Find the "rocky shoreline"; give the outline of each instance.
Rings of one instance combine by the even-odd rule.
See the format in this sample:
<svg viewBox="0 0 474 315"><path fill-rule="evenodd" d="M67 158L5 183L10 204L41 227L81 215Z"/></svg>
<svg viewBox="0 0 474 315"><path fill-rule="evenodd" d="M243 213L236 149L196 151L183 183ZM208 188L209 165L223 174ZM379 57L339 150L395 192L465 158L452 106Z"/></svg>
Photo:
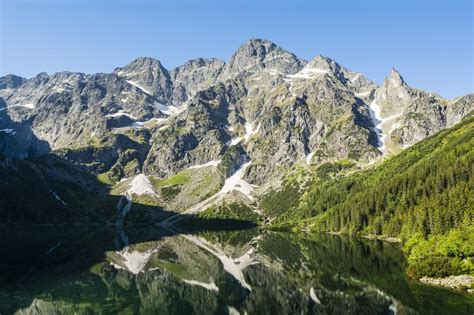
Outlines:
<svg viewBox="0 0 474 315"><path fill-rule="evenodd" d="M362 235L361 237L366 239L373 240L378 240L387 242L392 243L402 243L402 240L399 238L382 235L366 234L368 235Z"/></svg>
<svg viewBox="0 0 474 315"><path fill-rule="evenodd" d="M426 283L432 285L441 286L452 289L459 290L464 290L471 294L474 294L474 290L472 286L474 282L474 277L469 275L460 275L456 276L451 276L444 278L439 278L423 277L418 280L421 282Z"/></svg>

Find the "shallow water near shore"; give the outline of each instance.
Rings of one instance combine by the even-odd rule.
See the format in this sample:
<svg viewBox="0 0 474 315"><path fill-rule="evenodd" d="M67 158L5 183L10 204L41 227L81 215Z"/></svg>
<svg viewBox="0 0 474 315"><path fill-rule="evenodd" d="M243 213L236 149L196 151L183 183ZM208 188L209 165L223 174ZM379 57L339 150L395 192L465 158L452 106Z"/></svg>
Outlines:
<svg viewBox="0 0 474 315"><path fill-rule="evenodd" d="M330 235L317 235L313 236L262 231L257 229L210 231L203 230L183 231L142 226L124 228L119 226L45 226L41 227L1 227L0 242L3 254L0 263L0 314L58 314L85 313L118 314L293 314L472 314L474 310L474 297L468 294L427 285L409 279L404 272L406 265L400 245L377 241L362 240Z"/></svg>

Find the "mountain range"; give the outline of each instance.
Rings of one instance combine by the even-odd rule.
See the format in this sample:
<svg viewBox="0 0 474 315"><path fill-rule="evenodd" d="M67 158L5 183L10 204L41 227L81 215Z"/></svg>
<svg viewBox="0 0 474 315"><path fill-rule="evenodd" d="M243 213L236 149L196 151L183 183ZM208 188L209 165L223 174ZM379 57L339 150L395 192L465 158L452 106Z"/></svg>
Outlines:
<svg viewBox="0 0 474 315"><path fill-rule="evenodd" d="M196 214L216 205L237 200L250 207L253 213L261 214L260 200L266 193L279 187L283 179L296 168L302 168L309 172L322 165L342 161L353 164L360 170L374 165L447 127L451 127L474 112L474 93L450 100L409 86L397 70L393 68L380 86L360 73L349 70L332 59L319 55L308 62L267 40L251 39L236 50L228 62L216 59L195 59L169 71L157 59L140 57L110 73L87 74L70 72L41 73L30 79L9 75L0 78L0 147L4 191L14 192L27 181L37 181L44 192L31 191L51 207L63 210L63 217L36 214L32 217L11 214L3 216L3 222L14 222L20 218L42 223L55 217L57 222L117 220L116 207L123 216L129 213L132 203L149 206L140 219L152 224L178 213ZM94 194L117 197L117 205L99 215L83 216L85 203ZM26 209L31 201L4 198L4 207Z"/></svg>

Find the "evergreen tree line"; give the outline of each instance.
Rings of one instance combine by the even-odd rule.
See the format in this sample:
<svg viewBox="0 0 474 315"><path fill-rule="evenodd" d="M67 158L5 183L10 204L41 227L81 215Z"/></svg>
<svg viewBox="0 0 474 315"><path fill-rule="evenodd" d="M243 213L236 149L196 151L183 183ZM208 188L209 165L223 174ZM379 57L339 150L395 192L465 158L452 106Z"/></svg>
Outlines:
<svg viewBox="0 0 474 315"><path fill-rule="evenodd" d="M471 269L474 250L474 229L473 225L474 213L474 117L469 117L459 124L430 137L399 154L385 161L375 168L345 176L341 176L315 180L302 195L297 204L277 219L278 225L295 225L317 231L397 237L405 241L414 239L407 248L410 260L426 261L426 256L455 256L463 260L463 267L455 270L449 268L445 273L461 273ZM421 256L414 254L422 249L429 251ZM467 263L469 267L465 266L467 257L472 257ZM442 252L437 248L449 248Z"/></svg>

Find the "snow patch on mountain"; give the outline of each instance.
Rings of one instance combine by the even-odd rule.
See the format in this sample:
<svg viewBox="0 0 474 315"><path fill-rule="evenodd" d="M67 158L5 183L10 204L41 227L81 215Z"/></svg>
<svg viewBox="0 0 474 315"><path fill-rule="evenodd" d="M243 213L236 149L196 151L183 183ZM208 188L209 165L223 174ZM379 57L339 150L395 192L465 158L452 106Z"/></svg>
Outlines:
<svg viewBox="0 0 474 315"><path fill-rule="evenodd" d="M231 146L236 145L244 138L242 135L241 137L237 137L232 139L226 143L226 145Z"/></svg>
<svg viewBox="0 0 474 315"><path fill-rule="evenodd" d="M314 151L310 153L306 156L306 164L309 165L311 164L311 161L313 157L316 152Z"/></svg>
<svg viewBox="0 0 474 315"><path fill-rule="evenodd" d="M188 106L188 102L185 102L178 106L172 105L166 105L157 101L156 101L152 104L149 105L159 109L164 115L171 117L173 117L179 114L185 110Z"/></svg>
<svg viewBox="0 0 474 315"><path fill-rule="evenodd" d="M105 115L105 118L113 118L117 117L126 116L130 118L131 119L135 120L138 119L134 116L123 111L124 110L120 110L116 113L110 114Z"/></svg>
<svg viewBox="0 0 474 315"><path fill-rule="evenodd" d="M245 134L242 136L236 137L227 142L226 145L230 146L235 145L236 145L243 140L246 142L250 140L250 138L260 130L261 124L259 124L255 129L254 127L254 123L252 123L246 122L244 126L245 130ZM229 131L233 131L233 128L228 128Z"/></svg>
<svg viewBox="0 0 474 315"><path fill-rule="evenodd" d="M189 169L196 169L208 167L212 166L213 167L217 167L221 161L222 160L212 160L204 164L196 165L189 167Z"/></svg>
<svg viewBox="0 0 474 315"><path fill-rule="evenodd" d="M384 139L382 132L381 126L382 124L382 120L380 116L381 112L381 109L374 99L370 104L369 107L369 114L372 119L374 126L374 131L377 135L377 137L378 141L377 146L383 154L385 152L385 148L383 139Z"/></svg>
<svg viewBox="0 0 474 315"><path fill-rule="evenodd" d="M258 133L259 130L261 125L259 124L255 129L254 127L254 123L250 123L246 122L244 127L245 127L246 132L244 136L245 141L247 142L251 137L253 135L257 133Z"/></svg>
<svg viewBox="0 0 474 315"><path fill-rule="evenodd" d="M375 99L369 104L369 113L372 119L374 126L374 131L378 137L378 145L379 149L382 153L386 153L386 140L390 133L394 130L399 127L399 122L393 123L387 131L387 125L392 121L402 116L402 113L396 114L388 117L382 118L381 115L381 108L377 103Z"/></svg>
<svg viewBox="0 0 474 315"><path fill-rule="evenodd" d="M252 193L255 187L244 180L243 177L247 168L252 162L250 161L241 166L234 174L226 179L223 186L220 191L208 198L204 200L185 211L181 213L168 218L161 223L162 226L169 226L173 222L179 219L180 216L190 214L195 214L205 210L210 206L217 203L225 198L227 194L233 191L237 191L241 193L246 196L249 200L253 201L254 199Z"/></svg>
<svg viewBox="0 0 474 315"><path fill-rule="evenodd" d="M308 67L304 67L303 69L296 73L292 75L287 75L287 78L292 79L311 79L318 75L329 73L329 70L324 69L320 68Z"/></svg>
<svg viewBox="0 0 474 315"><path fill-rule="evenodd" d="M357 97L362 97L369 96L371 93L371 91L368 91L364 92L355 93L353 94Z"/></svg>
<svg viewBox="0 0 474 315"><path fill-rule="evenodd" d="M130 80L126 80L126 82L132 85L149 95L152 95L152 93L148 90L142 86L137 83L137 82Z"/></svg>
<svg viewBox="0 0 474 315"><path fill-rule="evenodd" d="M164 114L168 116L174 116L178 114L184 110L185 108L185 106L178 107L174 106L170 106L163 104L159 102L156 102L152 105L157 108Z"/></svg>
<svg viewBox="0 0 474 315"><path fill-rule="evenodd" d="M140 195L151 194L151 195L155 194L155 192L153 186L146 175L142 174L138 174L140 175L135 176L132 181L128 190L127 189L127 193L132 194Z"/></svg>
<svg viewBox="0 0 474 315"><path fill-rule="evenodd" d="M22 107L24 107L30 109L34 109L35 107L35 105L31 103L26 103L28 104L17 104L8 106L7 108Z"/></svg>
<svg viewBox="0 0 474 315"><path fill-rule="evenodd" d="M240 192L244 194L248 198L252 201L254 200L252 193L254 189L254 186L245 181L242 177L245 175L245 171L252 162L250 161L244 164L243 164L241 168L237 171L225 181L224 185L218 194L221 195L225 195L230 192L235 190Z"/></svg>
<svg viewBox="0 0 474 315"><path fill-rule="evenodd" d="M210 291L219 291L219 289L214 282L208 283L207 283L194 280L181 279L186 283L187 283L191 285L195 285L200 286Z"/></svg>
<svg viewBox="0 0 474 315"><path fill-rule="evenodd" d="M362 74L358 73L351 79L350 78L350 82L352 82L352 83L359 79L361 75Z"/></svg>

